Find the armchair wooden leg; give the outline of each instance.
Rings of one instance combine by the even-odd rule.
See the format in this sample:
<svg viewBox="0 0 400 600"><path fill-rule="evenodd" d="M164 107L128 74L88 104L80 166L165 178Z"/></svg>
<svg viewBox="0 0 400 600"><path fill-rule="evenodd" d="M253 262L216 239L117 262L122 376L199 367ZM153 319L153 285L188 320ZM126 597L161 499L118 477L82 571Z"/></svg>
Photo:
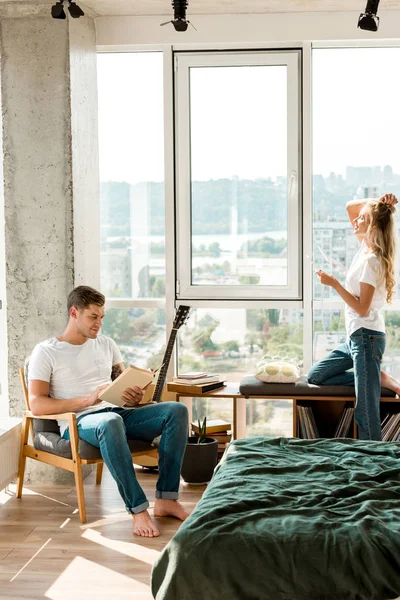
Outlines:
<svg viewBox="0 0 400 600"><path fill-rule="evenodd" d="M97 462L96 477L96 484L99 485L101 484L102 479L103 469L104 463L102 462L98 463Z"/></svg>
<svg viewBox="0 0 400 600"><path fill-rule="evenodd" d="M17 498L21 498L24 479L24 475L26 463L25 448L27 444L28 440L29 432L29 419L25 416L23 420L21 431L21 439L19 460L18 475L18 480L16 496Z"/></svg>
<svg viewBox="0 0 400 600"><path fill-rule="evenodd" d="M86 523L86 513L83 482L81 459L78 452L78 433L75 413L68 421L70 433L72 457L73 461L73 467L75 479L77 496L80 519L82 523Z"/></svg>
<svg viewBox="0 0 400 600"><path fill-rule="evenodd" d="M85 504L83 483L82 470L82 466L80 460L79 463L74 462L74 471L76 487L78 506L80 517L81 522L84 523L86 522L86 511Z"/></svg>

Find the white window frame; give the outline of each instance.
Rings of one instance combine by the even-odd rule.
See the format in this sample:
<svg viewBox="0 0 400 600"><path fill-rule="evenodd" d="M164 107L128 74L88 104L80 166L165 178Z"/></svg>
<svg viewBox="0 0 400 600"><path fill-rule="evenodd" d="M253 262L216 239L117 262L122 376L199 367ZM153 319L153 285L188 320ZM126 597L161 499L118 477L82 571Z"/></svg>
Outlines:
<svg viewBox="0 0 400 600"><path fill-rule="evenodd" d="M176 134L176 206L179 229L177 233L177 300L204 299L233 299L302 300L301 242L302 214L301 208L302 186L299 178L301 159L301 49L286 51L209 52L199 53L184 52L175 54L175 112ZM287 101L288 113L287 146L288 206L288 282L286 286L239 286L193 285L191 279L191 201L190 126L190 68L209 66L254 66L287 66Z"/></svg>

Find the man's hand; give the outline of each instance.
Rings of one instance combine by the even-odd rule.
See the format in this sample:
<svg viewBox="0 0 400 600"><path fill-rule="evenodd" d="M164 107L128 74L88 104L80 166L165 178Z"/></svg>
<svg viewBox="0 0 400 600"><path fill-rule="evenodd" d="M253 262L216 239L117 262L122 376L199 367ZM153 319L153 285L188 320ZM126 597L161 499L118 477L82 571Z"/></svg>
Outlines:
<svg viewBox="0 0 400 600"><path fill-rule="evenodd" d="M95 389L86 400L85 406L92 406L97 404L101 402L101 401L98 397L101 391L108 387L110 385L108 384L103 384Z"/></svg>
<svg viewBox="0 0 400 600"><path fill-rule="evenodd" d="M125 402L124 407L135 407L140 403L143 398L144 394L143 390L137 386L133 388L128 388L122 393L122 398Z"/></svg>
<svg viewBox="0 0 400 600"><path fill-rule="evenodd" d="M378 199L383 203L393 206L395 206L398 202L398 201L395 195L388 193L389 194L385 194Z"/></svg>
<svg viewBox="0 0 400 600"><path fill-rule="evenodd" d="M316 271L316 273L319 278L321 284L324 285L331 287L335 289L338 283L338 281L334 276L330 275L323 271L323 270L320 269Z"/></svg>

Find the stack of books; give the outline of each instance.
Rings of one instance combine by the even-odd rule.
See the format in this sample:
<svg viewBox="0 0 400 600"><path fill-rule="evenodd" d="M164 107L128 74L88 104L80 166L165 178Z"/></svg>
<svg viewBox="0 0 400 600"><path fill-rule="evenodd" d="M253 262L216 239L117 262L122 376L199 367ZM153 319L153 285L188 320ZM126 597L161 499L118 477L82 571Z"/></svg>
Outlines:
<svg viewBox="0 0 400 600"><path fill-rule="evenodd" d="M382 441L400 441L400 413L388 413L385 417L382 422Z"/></svg>
<svg viewBox="0 0 400 600"><path fill-rule="evenodd" d="M230 423L224 420L220 419L214 420L207 420L206 427L207 436L216 439L218 442L218 461L221 458L225 450L232 438L232 432L231 434L232 427ZM192 431L192 435L198 436L199 432L198 424L192 422L191 427Z"/></svg>
<svg viewBox="0 0 400 600"><path fill-rule="evenodd" d="M172 382L167 382L167 391L192 394L200 394L214 390L224 386L225 383L221 379L219 375L205 372L188 372L190 373L185 373L173 378Z"/></svg>

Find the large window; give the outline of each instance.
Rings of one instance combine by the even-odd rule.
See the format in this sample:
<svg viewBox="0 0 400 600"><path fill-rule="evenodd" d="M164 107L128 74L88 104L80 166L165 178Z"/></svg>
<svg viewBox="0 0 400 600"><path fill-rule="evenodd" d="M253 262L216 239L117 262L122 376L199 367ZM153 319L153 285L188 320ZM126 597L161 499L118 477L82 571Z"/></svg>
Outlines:
<svg viewBox="0 0 400 600"><path fill-rule="evenodd" d="M164 197L164 144L163 121L163 67L162 54L158 52L138 53L99 54L98 61L100 169L101 195L101 289L110 298L161 298L165 296L165 220Z"/></svg>
<svg viewBox="0 0 400 600"><path fill-rule="evenodd" d="M153 369L159 364L165 348L166 334L165 288L166 276L164 174L164 156L163 57L161 52L98 54L99 117L100 172L101 194L100 200L101 230L101 288L107 297L107 309L102 332L113 338L120 347L125 363Z"/></svg>
<svg viewBox="0 0 400 600"><path fill-rule="evenodd" d="M176 372L205 369L233 382L255 372L257 361L265 355L295 360L305 371L345 339L344 304L331 288L321 286L313 271L320 267L343 280L358 244L346 217L346 201L392 192L400 196L400 154L395 146L400 133L400 114L396 106L400 84L393 76L400 64L400 48L314 48L310 65L305 65L301 81L301 52L297 50L145 53L99 55L100 170L101 178L101 280L109 305L103 331L116 339L127 362L150 368L159 365L173 318L173 308L179 303L195 306L191 317L178 333ZM289 402L247 401L247 434L292 435L292 407ZM400 378L399 305L395 304L386 310L387 340L384 368ZM200 399L193 401L193 417L232 418L231 401ZM302 128L311 145L305 143L306 154L302 156ZM312 73L312 98L308 98L308 77ZM302 121L301 90L306 104ZM308 192L312 171L313 193ZM312 136L308 114L312 116Z"/></svg>
<svg viewBox="0 0 400 600"><path fill-rule="evenodd" d="M241 309L198 309L193 312L186 325L179 331L179 372L202 370L219 374L222 380L239 382L243 376L256 372L258 361L264 356L279 356L293 361L301 366L303 362L303 320L301 311L285 309ZM258 399L247 401L247 435L292 435L292 401L263 401ZM193 402L193 414L196 419L204 417L232 419L232 402L228 399L211 400L207 398L196 398Z"/></svg>
<svg viewBox="0 0 400 600"><path fill-rule="evenodd" d="M178 53L176 57L176 120L177 204L179 219L178 298L301 298L299 258L300 223L299 148L299 115L300 107L299 52L290 52L204 53Z"/></svg>
<svg viewBox="0 0 400 600"><path fill-rule="evenodd" d="M400 69L400 48L336 48L332 49L314 49L313 57L313 252L314 267L331 272L343 283L345 275L359 243L354 235L345 210L346 201L358 198L377 197L386 192L391 192L400 197L400 155L397 144L400 133L400 118L397 99L400 92L400 81L392 75ZM344 338L344 326L343 303L331 287L321 286L316 275L313 282L314 310L314 359L318 360ZM384 358L384 368L400 378L400 362L397 358L399 344L397 332L400 318L396 303L386 314L387 338L387 348Z"/></svg>

